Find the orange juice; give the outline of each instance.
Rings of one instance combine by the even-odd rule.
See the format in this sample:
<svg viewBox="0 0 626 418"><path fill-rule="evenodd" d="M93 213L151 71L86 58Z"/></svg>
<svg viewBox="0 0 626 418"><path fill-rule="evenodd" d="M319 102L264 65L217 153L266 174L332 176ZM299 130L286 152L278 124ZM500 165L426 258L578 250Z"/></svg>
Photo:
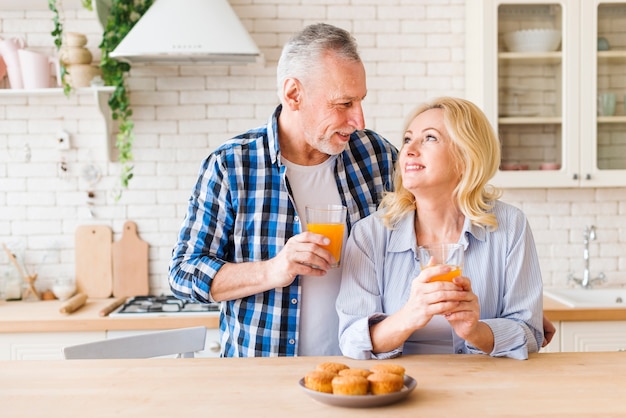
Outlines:
<svg viewBox="0 0 626 418"><path fill-rule="evenodd" d="M445 281L452 282L452 279L461 275L461 268L458 266L450 266L454 268L453 269L446 273L434 277L429 280L430 282L439 281Z"/></svg>
<svg viewBox="0 0 626 418"><path fill-rule="evenodd" d="M309 223L307 226L308 231L326 236L331 241L329 245L322 247L328 250L333 256L337 262L336 266L332 267L338 267L340 259L342 247L344 231L344 224L318 223Z"/></svg>

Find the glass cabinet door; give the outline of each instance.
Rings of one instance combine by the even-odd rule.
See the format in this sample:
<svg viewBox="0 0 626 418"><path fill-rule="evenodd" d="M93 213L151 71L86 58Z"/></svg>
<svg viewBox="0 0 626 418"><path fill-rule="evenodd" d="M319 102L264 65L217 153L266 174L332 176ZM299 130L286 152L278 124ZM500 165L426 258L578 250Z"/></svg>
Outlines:
<svg viewBox="0 0 626 418"><path fill-rule="evenodd" d="M502 162L492 183L503 188L528 187L603 187L626 186L626 17L626 0L466 0L466 96L482 108L497 132L502 146Z"/></svg>
<svg viewBox="0 0 626 418"><path fill-rule="evenodd" d="M496 48L493 100L498 104L490 110L497 113L492 117L501 143L502 157L499 171L493 182L500 187L577 187L580 181L575 178L579 168L579 104L577 99L579 79L579 35L575 23L579 17L579 2L564 0L542 1L529 1L491 0L491 7L494 19L493 31L496 42Z"/></svg>
<svg viewBox="0 0 626 418"><path fill-rule="evenodd" d="M583 124L583 141L588 141L589 151L581 164L581 174L593 184L597 182L612 185L623 185L626 172L626 110L624 103L626 96L626 1L591 1L587 3L590 10L582 14L583 26L588 24L589 32L581 41L588 50L592 51L590 59L582 64L583 80L590 80L583 88L584 113L589 115L589 123Z"/></svg>
<svg viewBox="0 0 626 418"><path fill-rule="evenodd" d="M500 169L504 171L549 170L558 170L562 166L563 130L563 82L565 78L563 60L562 44L563 10L560 4L499 4L498 9L498 131L502 148L502 159Z"/></svg>

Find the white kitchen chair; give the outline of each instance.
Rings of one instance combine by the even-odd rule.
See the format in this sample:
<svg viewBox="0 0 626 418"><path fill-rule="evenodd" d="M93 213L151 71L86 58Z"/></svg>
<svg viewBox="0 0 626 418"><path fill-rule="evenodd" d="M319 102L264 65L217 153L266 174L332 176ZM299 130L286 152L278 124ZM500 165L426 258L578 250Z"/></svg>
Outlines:
<svg viewBox="0 0 626 418"><path fill-rule="evenodd" d="M195 327L160 331L137 335L110 339L71 346L63 348L64 359L117 359L146 358L175 355L179 358L194 358L194 352L204 350L207 327Z"/></svg>

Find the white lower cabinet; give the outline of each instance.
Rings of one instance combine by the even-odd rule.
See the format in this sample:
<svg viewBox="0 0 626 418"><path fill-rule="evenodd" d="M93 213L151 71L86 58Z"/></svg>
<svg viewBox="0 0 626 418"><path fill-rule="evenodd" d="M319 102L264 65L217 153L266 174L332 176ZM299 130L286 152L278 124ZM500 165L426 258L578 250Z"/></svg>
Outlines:
<svg viewBox="0 0 626 418"><path fill-rule="evenodd" d="M626 351L626 321L564 321L560 323L560 333L561 351L566 352L588 352L611 351Z"/></svg>
<svg viewBox="0 0 626 418"><path fill-rule="evenodd" d="M59 360L63 359L62 352L62 348L69 345L80 344L104 339L106 336L106 331L96 331L92 332L52 332L30 333L0 333L0 360Z"/></svg>
<svg viewBox="0 0 626 418"><path fill-rule="evenodd" d="M560 322L554 322L553 320L553 324L556 329L556 333L553 337L551 341L547 346L540 349L540 353L544 353L561 352L560 329Z"/></svg>

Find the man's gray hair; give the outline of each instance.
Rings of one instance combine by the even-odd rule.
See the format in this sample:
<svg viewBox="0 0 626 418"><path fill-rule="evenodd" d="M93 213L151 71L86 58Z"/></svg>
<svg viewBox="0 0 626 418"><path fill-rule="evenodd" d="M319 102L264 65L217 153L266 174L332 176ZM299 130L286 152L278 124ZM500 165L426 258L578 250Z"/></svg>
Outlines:
<svg viewBox="0 0 626 418"><path fill-rule="evenodd" d="M302 81L309 74L315 74L315 69L320 65L320 58L324 52L331 51L348 60L361 62L357 44L355 38L346 30L324 23L316 23L308 26L290 38L283 48L277 67L277 85L279 98L282 98L283 81L287 78L295 78Z"/></svg>

